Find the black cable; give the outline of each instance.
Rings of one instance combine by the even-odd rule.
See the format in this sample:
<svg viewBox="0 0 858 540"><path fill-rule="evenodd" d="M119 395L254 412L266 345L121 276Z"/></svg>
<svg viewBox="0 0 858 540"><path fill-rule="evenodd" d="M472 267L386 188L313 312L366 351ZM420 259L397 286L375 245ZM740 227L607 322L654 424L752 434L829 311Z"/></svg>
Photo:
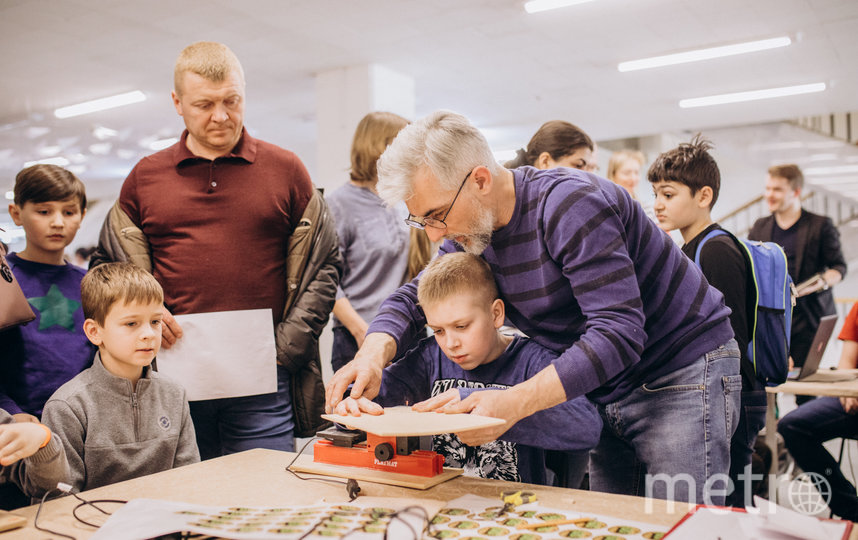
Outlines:
<svg viewBox="0 0 858 540"><path fill-rule="evenodd" d="M390 525L396 518L409 528L415 540L419 540L424 529L431 536L432 528L431 519L426 509L420 506L412 505L391 513L381 512L373 516L380 517L391 517L385 529L384 540L388 540L388 534ZM317 436L311 438L304 444L290 463L286 466L286 470L301 480L325 482L346 485L350 503L357 497L361 489L356 480L350 479L345 482L329 478L303 477L290 468L303 453L310 443L321 438ZM406 514L415 515L415 510L419 510L427 525L420 531L416 531L409 522L401 517ZM313 531L333 514L321 518L297 540L302 540L308 537ZM359 528L354 528L344 534L341 539L359 530Z"/></svg>
<svg viewBox="0 0 858 540"><path fill-rule="evenodd" d="M83 499L76 494L72 493L74 497L81 501L72 511L72 515L81 523L98 529L103 524L94 524L83 519L77 515L77 511L81 508L87 506L91 506L106 516L112 515L112 512L108 512L95 505L98 504L110 503L119 504L125 504L128 502L123 500L103 499L88 501Z"/></svg>
<svg viewBox="0 0 858 540"><path fill-rule="evenodd" d="M346 486L347 493L349 497L349 502L354 501L358 496L361 490L356 480L350 479L343 481L330 478L310 477L303 477L291 469L292 466L303 453L309 444L321 438L317 436L314 436L307 441L301 448L291 462L284 468L300 480L309 481L326 482Z"/></svg>
<svg viewBox="0 0 858 540"><path fill-rule="evenodd" d="M41 499L38 507L37 512L34 518L34 526L37 530L61 537L67 538L71 540L78 540L73 536L57 532L53 530L43 527L39 526L38 522L43 505L47 497L52 493L59 490L55 488L46 492Z"/></svg>
<svg viewBox="0 0 858 540"><path fill-rule="evenodd" d="M425 530L429 536L432 536L432 525L428 513L425 508L416 505L412 505L401 509L389 515L391 519L385 529L384 540L388 540L389 527L395 519L397 519L407 526L410 530L415 540L420 540L423 530ZM426 521L426 526L418 532L414 530L410 523L401 517L401 514L416 515L414 510L419 510L422 518Z"/></svg>

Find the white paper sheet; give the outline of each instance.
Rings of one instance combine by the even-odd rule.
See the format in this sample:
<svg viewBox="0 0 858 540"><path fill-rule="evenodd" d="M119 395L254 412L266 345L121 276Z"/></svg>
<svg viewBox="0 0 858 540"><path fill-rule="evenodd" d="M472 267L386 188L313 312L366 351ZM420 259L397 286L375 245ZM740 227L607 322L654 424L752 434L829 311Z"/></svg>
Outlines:
<svg viewBox="0 0 858 540"><path fill-rule="evenodd" d="M813 516L803 515L755 496L756 508L750 507L747 512L735 511L716 507L698 508L664 539L667 540L800 540L833 540L844 538L849 523L842 521L822 520Z"/></svg>
<svg viewBox="0 0 858 540"><path fill-rule="evenodd" d="M183 337L170 349L161 349L157 357L158 371L182 384L186 388L188 401L255 395L275 392L277 388L276 352L271 310L267 309L248 310L179 315L175 317L183 331Z"/></svg>

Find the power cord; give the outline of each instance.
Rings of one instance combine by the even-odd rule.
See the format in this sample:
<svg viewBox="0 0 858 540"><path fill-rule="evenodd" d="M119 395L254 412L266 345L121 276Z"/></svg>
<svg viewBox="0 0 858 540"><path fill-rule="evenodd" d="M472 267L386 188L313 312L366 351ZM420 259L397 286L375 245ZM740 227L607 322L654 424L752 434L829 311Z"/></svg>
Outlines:
<svg viewBox="0 0 858 540"><path fill-rule="evenodd" d="M307 441L301 448L291 462L286 466L286 470L301 480L310 481L324 482L342 485L346 485L346 490L349 498L349 502L354 501L359 495L361 489L358 483L355 479L349 479L346 481L336 480L331 478L309 477L302 477L295 471L291 469L292 466L303 453L309 444L321 438L315 435Z"/></svg>
<svg viewBox="0 0 858 540"><path fill-rule="evenodd" d="M397 519L407 526L410 530L415 540L422 538L421 534L424 529L429 537L434 537L431 520L426 509L420 506L412 505L390 514L391 520L385 530L384 540L388 540L389 528L391 523ZM410 523L401 517L401 515L415 515L415 510L419 510L421 516L426 522L426 527L419 532L414 530Z"/></svg>
<svg viewBox="0 0 858 540"><path fill-rule="evenodd" d="M42 497L40 501L38 509L34 519L34 528L40 531L72 540L78 540L73 536L55 531L39 525L39 519L42 508L45 501L49 495L56 491L60 491L56 488L47 491Z"/></svg>
<svg viewBox="0 0 858 540"><path fill-rule="evenodd" d="M117 504L124 504L128 502L124 500L111 499L85 500L76 493L72 492L72 486L61 481L56 487L46 492L41 499L34 520L34 527L38 530L73 540L77 540L75 537L61 533L39 526L38 522L43 505L49 495L57 491L72 496L81 502L73 508L72 513L73 517L79 522L94 528L98 528L102 525L90 522L78 516L77 513L79 509L85 506L91 506L104 515L109 516L113 513L105 510L96 505L108 503Z"/></svg>

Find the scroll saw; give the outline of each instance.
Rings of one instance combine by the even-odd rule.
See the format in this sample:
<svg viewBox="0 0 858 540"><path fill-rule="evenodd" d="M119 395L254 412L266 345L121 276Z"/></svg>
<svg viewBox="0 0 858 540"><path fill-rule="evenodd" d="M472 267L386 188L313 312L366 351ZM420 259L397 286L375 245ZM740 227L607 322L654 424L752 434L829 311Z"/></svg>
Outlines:
<svg viewBox="0 0 858 540"><path fill-rule="evenodd" d="M358 430L344 431L336 426L316 433L321 439L314 444L313 457L315 462L342 466L359 467L396 473L429 477L433 477L443 472L444 457L431 450L431 437L415 436L383 436Z"/></svg>
<svg viewBox="0 0 858 540"><path fill-rule="evenodd" d="M293 468L305 472L338 476L424 489L462 474L462 469L444 468L444 456L431 450L431 435L469 431L503 424L505 420L470 414L445 414L434 412L417 412L406 406L384 408L384 415L363 414L359 416L321 415L326 419L352 429L347 431L334 427L318 432L320 439L314 443L312 463L297 461Z"/></svg>

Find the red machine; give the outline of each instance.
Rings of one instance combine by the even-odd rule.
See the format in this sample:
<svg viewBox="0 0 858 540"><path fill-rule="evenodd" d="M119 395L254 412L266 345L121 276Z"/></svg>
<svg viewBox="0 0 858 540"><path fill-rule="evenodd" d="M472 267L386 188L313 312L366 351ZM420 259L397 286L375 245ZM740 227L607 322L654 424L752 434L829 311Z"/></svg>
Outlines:
<svg viewBox="0 0 858 540"><path fill-rule="evenodd" d="M373 469L401 474L433 477L443 472L444 457L431 450L421 449L421 436L380 436L359 431L342 431L335 427L318 432L317 436L324 438L314 443L314 462ZM423 447L427 446L424 438Z"/></svg>

